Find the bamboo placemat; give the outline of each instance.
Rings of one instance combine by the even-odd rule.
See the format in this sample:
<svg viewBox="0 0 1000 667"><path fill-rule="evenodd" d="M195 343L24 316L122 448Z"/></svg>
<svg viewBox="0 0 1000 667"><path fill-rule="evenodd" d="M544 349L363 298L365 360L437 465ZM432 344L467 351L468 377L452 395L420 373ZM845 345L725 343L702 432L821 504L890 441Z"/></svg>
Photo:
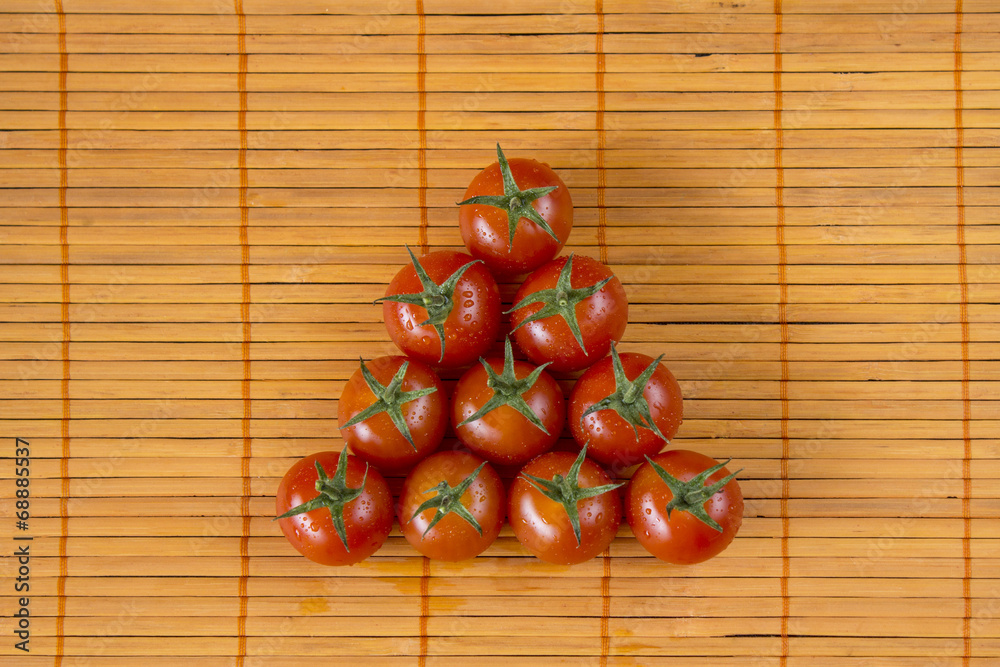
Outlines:
<svg viewBox="0 0 1000 667"><path fill-rule="evenodd" d="M347 0L4 0L0 6L0 419L3 441L3 663L25 665L299 665L303 655L336 664L427 665L994 665L1000 661L1000 409L998 405L1000 138L1000 8L994 0L716 0L587 2ZM423 250L460 247L455 205L473 174L493 160L497 140L509 155L542 158L565 178L576 203L576 225L566 250L606 260L625 283L633 309L623 348L665 357L684 388L686 419L674 445L734 460L748 504L742 531L730 549L706 564L676 568L649 558L624 527L607 555L570 569L529 558L507 529L484 557L446 565L419 558L395 529L383 551L352 568L322 568L296 555L270 520L277 481L295 458L322 449L340 449L335 400L358 359L393 352L373 300L405 259L404 243ZM16 525L16 437L30 444L30 517L24 530ZM23 595L29 610L30 654L15 648ZM30 591L17 593L18 549L28 547Z"/></svg>

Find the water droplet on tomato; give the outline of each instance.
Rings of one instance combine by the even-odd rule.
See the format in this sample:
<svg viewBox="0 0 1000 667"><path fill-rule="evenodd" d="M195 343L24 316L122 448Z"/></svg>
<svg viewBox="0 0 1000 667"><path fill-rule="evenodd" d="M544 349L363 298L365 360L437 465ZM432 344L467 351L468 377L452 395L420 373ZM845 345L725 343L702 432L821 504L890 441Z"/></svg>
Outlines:
<svg viewBox="0 0 1000 667"><path fill-rule="evenodd" d="M466 290L462 292L462 296L466 298L470 298L475 294L470 290Z"/></svg>
<svg viewBox="0 0 1000 667"><path fill-rule="evenodd" d="M405 328L412 331L414 327L413 322L409 320L407 320L405 324Z"/></svg>

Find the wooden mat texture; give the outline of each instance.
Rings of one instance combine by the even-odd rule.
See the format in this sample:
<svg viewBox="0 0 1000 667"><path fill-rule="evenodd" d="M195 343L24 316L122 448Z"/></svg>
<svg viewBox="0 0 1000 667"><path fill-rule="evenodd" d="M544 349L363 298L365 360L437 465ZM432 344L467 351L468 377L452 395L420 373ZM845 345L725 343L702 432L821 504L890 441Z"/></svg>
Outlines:
<svg viewBox="0 0 1000 667"><path fill-rule="evenodd" d="M0 663L15 665L301 665L534 665L981 666L1000 664L1000 405L997 399L1000 326L1000 4L995 0L563 0L546 3L524 0L1 0L0 10L0 409L3 576ZM604 260L622 278L633 307L622 349L660 355L683 384L686 419L673 445L732 460L748 500L742 531L726 553L700 566L675 567L650 558L624 526L607 554L573 568L544 565L519 546L508 528L481 558L454 565L424 560L395 530L380 553L354 568L324 568L296 555L271 520L278 479L298 456L340 447L336 398L359 358L394 353L373 300L407 258L403 244L424 250L461 247L455 205L474 173L494 160L498 140L510 157L536 157L563 175L576 204L576 224L566 250ZM24 526L17 525L17 446L29 449L30 508ZM18 649L18 611L30 613L28 654ZM15 589L21 566L29 569L30 591Z"/></svg>

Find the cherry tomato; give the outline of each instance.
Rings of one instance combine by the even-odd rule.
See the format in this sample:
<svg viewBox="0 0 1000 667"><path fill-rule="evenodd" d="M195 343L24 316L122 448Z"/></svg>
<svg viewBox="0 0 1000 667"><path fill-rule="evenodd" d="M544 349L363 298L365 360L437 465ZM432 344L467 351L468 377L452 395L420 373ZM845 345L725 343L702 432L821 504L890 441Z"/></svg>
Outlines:
<svg viewBox="0 0 1000 667"><path fill-rule="evenodd" d="M384 323L391 339L407 356L424 363L444 367L455 367L469 364L483 354L496 340L500 317L500 298L497 284L485 265L466 254L450 251L436 251L418 259L407 248L413 262L399 271L388 286L386 296L382 298Z"/></svg>
<svg viewBox="0 0 1000 667"><path fill-rule="evenodd" d="M560 385L541 367L513 359L512 346L507 338L504 358L481 359L481 364L472 366L457 382L452 400L451 417L458 438L474 452L493 463L505 465L522 465L534 457L551 449L562 431L565 420L565 400Z"/></svg>
<svg viewBox="0 0 1000 667"><path fill-rule="evenodd" d="M447 428L448 402L444 387L436 373L424 364L398 356L383 356L362 364L345 385L338 404L339 425L345 441L356 455L386 472L407 469L437 449Z"/></svg>
<svg viewBox="0 0 1000 667"><path fill-rule="evenodd" d="M473 257L483 260L495 275L509 276L534 270L557 255L567 240L573 225L573 205L569 191L559 176L546 164L523 158L506 159L498 143L497 148L498 161L488 166L473 178L460 205L459 224L463 241Z"/></svg>
<svg viewBox="0 0 1000 667"><path fill-rule="evenodd" d="M404 482L400 497L399 520L403 534L410 544L427 557L447 561L463 560L480 554L496 540L504 520L506 497L503 484L499 476L489 464L473 454L461 451L442 451L423 460L411 471Z"/></svg>
<svg viewBox="0 0 1000 667"><path fill-rule="evenodd" d="M730 544L741 526L744 505L742 493L733 473L710 457L688 450L672 450L657 455L638 468L632 477L626 492L626 516L635 536L645 549L661 560L676 564L690 564L702 562L720 553Z"/></svg>
<svg viewBox="0 0 1000 667"><path fill-rule="evenodd" d="M566 452L548 452L527 463L511 485L508 512L512 530L521 544L539 558L551 563L569 565L586 561L604 551L615 537L622 518L622 504L616 489L623 484L615 484L600 466L585 457L585 448L576 456Z"/></svg>
<svg viewBox="0 0 1000 667"><path fill-rule="evenodd" d="M374 468L349 455L345 449L340 453L327 451L311 455L297 461L286 473L280 483L276 495L276 514L281 530L294 548L311 560L326 565L348 565L360 562L377 551L387 539L393 523L393 507L392 496L382 475Z"/></svg>
<svg viewBox="0 0 1000 667"><path fill-rule="evenodd" d="M515 341L532 362L539 364L551 362L551 370L563 372L577 370L589 366L608 353L612 341L619 341L624 333L628 318L628 301L622 284L608 267L589 257L571 255L551 261L529 275L516 294L511 319Z"/></svg>
<svg viewBox="0 0 1000 667"><path fill-rule="evenodd" d="M580 445L590 442L589 455L599 462L614 469L627 467L643 461L645 456L658 453L677 432L683 416L681 389L671 372L656 359L637 353L619 353L612 345L612 355L601 359L584 373L575 384L570 397L570 427L575 440Z"/></svg>

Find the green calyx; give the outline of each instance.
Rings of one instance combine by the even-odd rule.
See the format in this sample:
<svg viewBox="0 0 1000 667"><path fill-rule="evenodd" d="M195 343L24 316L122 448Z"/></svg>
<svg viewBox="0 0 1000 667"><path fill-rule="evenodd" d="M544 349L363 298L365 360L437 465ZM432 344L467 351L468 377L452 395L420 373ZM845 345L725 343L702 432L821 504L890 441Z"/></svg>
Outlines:
<svg viewBox="0 0 1000 667"><path fill-rule="evenodd" d="M400 390L408 368L408 361L403 363L387 386L383 386L373 375L361 359L361 371L366 384L375 396L377 400L371 405L351 418L342 428L346 429L366 420L375 415L383 412L387 413L398 430L406 439L414 450L417 449L402 411L404 404L436 392L437 387L428 387L406 392Z"/></svg>
<svg viewBox="0 0 1000 667"><path fill-rule="evenodd" d="M443 517L453 512L471 525L482 536L482 528L473 514L461 503L461 497L470 487L486 464L484 461L469 475L455 487L450 486L446 480L442 480L439 484L425 491L424 494L435 492L434 496L423 502L414 512L410 521L426 510L436 508L437 511L425 530L422 537L426 535Z"/></svg>
<svg viewBox="0 0 1000 667"><path fill-rule="evenodd" d="M563 505L571 523L578 546L581 541L581 532L578 505L579 501L588 498L598 496L623 486L625 482L603 485L595 487L581 488L578 483L579 473L586 455L587 445L584 445L576 459L565 476L556 473L550 481L521 472L521 474L530 485L548 498Z"/></svg>
<svg viewBox="0 0 1000 667"><path fill-rule="evenodd" d="M498 376L491 365L480 357L480 362L488 375L487 386L495 391L493 396L478 410L457 426L463 426L479 419L499 407L506 405L514 409L547 435L550 435L541 420L524 399L523 395L534 386L543 371L551 362L539 366L523 379L516 379L512 347L509 337L505 341L505 355L503 372Z"/></svg>
<svg viewBox="0 0 1000 667"><path fill-rule="evenodd" d="M709 486L705 486L707 479L727 465L731 459L710 468L685 482L680 481L647 456L646 459L653 469L669 488L673 496L665 508L669 519L672 510L678 510L688 512L708 526L717 531L722 532L722 527L708 515L704 505L743 469L733 473Z"/></svg>
<svg viewBox="0 0 1000 667"><path fill-rule="evenodd" d="M573 334L576 341L583 351L585 348L576 313L576 305L600 291L612 278L606 278L591 286L573 289L571 283L573 255L571 254L567 259L561 271L555 288L538 291L526 297L504 314L508 314L534 303L544 304L537 312L528 317L512 330L512 332L529 323L554 316L562 317Z"/></svg>
<svg viewBox="0 0 1000 667"><path fill-rule="evenodd" d="M498 161L504 185L504 194L499 196L483 195L473 197L457 203L460 205L487 205L507 211L509 234L509 248L513 246L513 241L518 223L522 218L526 218L533 222L558 242L558 237L547 222L533 207L533 202L557 189L557 186L540 187L521 191L514 179L508 162L498 142L497 147Z"/></svg>
<svg viewBox="0 0 1000 667"><path fill-rule="evenodd" d="M384 301L404 303L423 307L428 312L428 318L419 326L432 325L435 329L440 339L441 351L439 362L444 360L445 346L444 324L454 307L454 292L458 282L466 271L473 265L481 262L481 260L473 260L459 268L441 284L436 283L431 279L409 247L405 246L411 258L414 268L423 288L423 292L391 295L375 300L376 304Z"/></svg>
<svg viewBox="0 0 1000 667"><path fill-rule="evenodd" d="M285 518L311 511L325 506L330 512L334 527L345 549L349 554L344 517L344 506L359 497L363 492L367 477L368 465L366 464L364 477L360 486L356 488L347 487L346 476L348 457L346 447L341 450L335 475L329 478L319 461L314 461L318 477L315 487L319 495L307 502L290 509L282 515L278 516L274 520Z"/></svg>
<svg viewBox="0 0 1000 667"><path fill-rule="evenodd" d="M581 422L589 414L603 410L613 410L624 420L631 425L637 439L639 427L651 430L663 441L668 441L653 421L648 403L644 396L644 389L664 356L661 355L651 362L635 380L629 380L625 373L614 343L612 343L611 350L613 370L616 388L613 393L590 406L581 416Z"/></svg>

